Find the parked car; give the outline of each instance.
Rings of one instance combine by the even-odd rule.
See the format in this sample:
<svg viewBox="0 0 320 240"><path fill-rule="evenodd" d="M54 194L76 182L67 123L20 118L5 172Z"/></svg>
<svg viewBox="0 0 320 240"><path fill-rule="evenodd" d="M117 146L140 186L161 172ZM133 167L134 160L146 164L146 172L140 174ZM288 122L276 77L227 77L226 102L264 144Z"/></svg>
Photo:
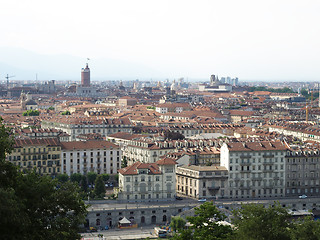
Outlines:
<svg viewBox="0 0 320 240"><path fill-rule="evenodd" d="M183 198L178 196L174 197L177 199L175 200L183 200Z"/></svg>
<svg viewBox="0 0 320 240"><path fill-rule="evenodd" d="M300 195L299 198L302 199L308 198L307 197L307 195L303 194L304 195Z"/></svg>
<svg viewBox="0 0 320 240"><path fill-rule="evenodd" d="M203 199L199 199L198 202L206 202L206 199L202 198Z"/></svg>

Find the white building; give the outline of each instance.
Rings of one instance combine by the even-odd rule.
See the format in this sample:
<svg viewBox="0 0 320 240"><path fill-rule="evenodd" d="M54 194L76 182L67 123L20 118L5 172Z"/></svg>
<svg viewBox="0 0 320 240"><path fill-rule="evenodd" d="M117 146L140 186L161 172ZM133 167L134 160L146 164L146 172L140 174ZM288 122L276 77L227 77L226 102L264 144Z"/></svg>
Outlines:
<svg viewBox="0 0 320 240"><path fill-rule="evenodd" d="M135 162L134 164L122 169L118 170L119 174L119 186L118 199L126 201L156 201L171 200L175 199L176 192L175 189L176 182L175 169L176 162L172 159L168 158L165 158L160 160L155 163L147 163Z"/></svg>
<svg viewBox="0 0 320 240"><path fill-rule="evenodd" d="M265 141L263 142L236 142L224 143L221 148L220 157L220 164L229 170L228 185L229 191L227 195L231 198L281 197L285 196L285 163L285 158L287 149L287 145L280 141L272 142Z"/></svg>
<svg viewBox="0 0 320 240"><path fill-rule="evenodd" d="M87 117L74 117L65 116L59 115L61 116L56 116L51 119L47 120L41 122L41 127L45 129L50 128L59 129L67 133L71 136L70 138L74 141L78 135L85 134L95 133L99 133L102 137L106 137L108 135L119 132L125 132L132 133L132 129L133 127L129 118L104 118L99 119Z"/></svg>
<svg viewBox="0 0 320 240"><path fill-rule="evenodd" d="M209 199L215 199L219 198L224 197L226 193L228 176L228 171L225 167L217 166L200 166L192 165L190 166L185 166L177 167L176 174L176 190L178 195L180 195L198 199L204 198Z"/></svg>
<svg viewBox="0 0 320 240"><path fill-rule="evenodd" d="M78 173L85 174L89 172L94 172L98 174L116 174L117 170L121 168L121 161L122 155L119 146L112 143L105 141L101 141L94 140L90 141L83 141L61 142L61 172L70 175L74 173Z"/></svg>

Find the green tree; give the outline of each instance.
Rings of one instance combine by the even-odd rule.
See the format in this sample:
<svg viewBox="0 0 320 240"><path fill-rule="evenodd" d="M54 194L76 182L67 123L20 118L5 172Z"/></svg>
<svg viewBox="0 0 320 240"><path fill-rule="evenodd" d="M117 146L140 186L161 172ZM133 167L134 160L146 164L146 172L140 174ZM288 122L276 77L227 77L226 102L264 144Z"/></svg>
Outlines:
<svg viewBox="0 0 320 240"><path fill-rule="evenodd" d="M290 232L291 232L291 239L294 240L318 240L320 237L320 223L319 221L315 221L312 217L304 217L306 218L301 218L295 221L293 221L293 226Z"/></svg>
<svg viewBox="0 0 320 240"><path fill-rule="evenodd" d="M26 116L39 116L40 112L38 110L34 110L30 109L31 110L28 110L22 113L24 114L21 115Z"/></svg>
<svg viewBox="0 0 320 240"><path fill-rule="evenodd" d="M63 182L67 182L69 180L69 176L66 174L61 174L57 175L57 177L58 181Z"/></svg>
<svg viewBox="0 0 320 240"><path fill-rule="evenodd" d="M166 131L164 133L164 138L167 140L182 140L186 137L185 136L178 132Z"/></svg>
<svg viewBox="0 0 320 240"><path fill-rule="evenodd" d="M88 186L87 177L83 175L82 177L81 175L81 180L80 185L81 183L81 189L85 192L89 191L88 190Z"/></svg>
<svg viewBox="0 0 320 240"><path fill-rule="evenodd" d="M105 185L103 179L104 178L100 175L96 178L95 183L94 193L97 197L102 198L105 196Z"/></svg>
<svg viewBox="0 0 320 240"><path fill-rule="evenodd" d="M71 115L70 111L67 110L63 112L62 111L61 115Z"/></svg>
<svg viewBox="0 0 320 240"><path fill-rule="evenodd" d="M51 106L47 109L50 110L54 110L56 109L52 106Z"/></svg>
<svg viewBox="0 0 320 240"><path fill-rule="evenodd" d="M81 181L83 176L79 173L74 173L70 175L70 180L73 182L77 182L79 185Z"/></svg>
<svg viewBox="0 0 320 240"><path fill-rule="evenodd" d="M10 136L10 131L1 124L0 127L0 214L0 238L9 240L14 239L44 239L48 240L59 239L79 239L80 237L78 233L80 224L83 223L86 215L86 207L79 195L77 186L73 185L71 182L59 183L57 179L53 179L47 176L40 176L34 172L22 174L16 167L9 162L5 161L5 155L11 151L12 147L12 140Z"/></svg>
<svg viewBox="0 0 320 240"><path fill-rule="evenodd" d="M101 174L102 177L104 182L108 181L110 177L109 174Z"/></svg>
<svg viewBox="0 0 320 240"><path fill-rule="evenodd" d="M89 172L88 171L87 176L88 183L92 185L95 181L97 177L97 173L93 172Z"/></svg>
<svg viewBox="0 0 320 240"><path fill-rule="evenodd" d="M11 153L11 152L13 148L14 140L11 133L11 129L7 128L2 122L3 120L0 116L0 161L4 161L7 153Z"/></svg>
<svg viewBox="0 0 320 240"><path fill-rule="evenodd" d="M176 217L172 217L171 220L170 227L171 227L173 231L182 230L185 226L186 222L185 219L181 218L183 217L178 216Z"/></svg>
<svg viewBox="0 0 320 240"><path fill-rule="evenodd" d="M128 162L126 156L123 156L123 158L121 164L121 168L123 168L127 167Z"/></svg>
<svg viewBox="0 0 320 240"><path fill-rule="evenodd" d="M289 229L291 226L289 219L290 215L286 209L281 207L279 203L275 203L273 206L265 207L260 204L252 204L244 205L239 209L233 211L234 217L232 221L236 229L235 233L236 239L251 240L283 240L290 239Z"/></svg>
<svg viewBox="0 0 320 240"><path fill-rule="evenodd" d="M229 225L225 225L219 224L219 221L223 221L226 217L223 213L220 212L212 202L206 202L199 207L195 208L195 216L187 217L187 219L190 223L191 226L187 229L182 230L180 229L178 234L175 234L174 237L175 239L184 240L209 239L207 240L230 239L233 232L231 227Z"/></svg>

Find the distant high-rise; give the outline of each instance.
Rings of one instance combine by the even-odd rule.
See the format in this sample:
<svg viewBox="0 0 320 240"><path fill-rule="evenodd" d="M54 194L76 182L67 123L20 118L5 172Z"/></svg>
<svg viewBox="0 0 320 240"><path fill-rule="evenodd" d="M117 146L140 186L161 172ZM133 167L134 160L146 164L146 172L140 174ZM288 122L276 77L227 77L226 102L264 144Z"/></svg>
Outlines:
<svg viewBox="0 0 320 240"><path fill-rule="evenodd" d="M81 71L81 85L85 87L90 87L90 68L88 66L88 62L86 65L86 68L82 68Z"/></svg>

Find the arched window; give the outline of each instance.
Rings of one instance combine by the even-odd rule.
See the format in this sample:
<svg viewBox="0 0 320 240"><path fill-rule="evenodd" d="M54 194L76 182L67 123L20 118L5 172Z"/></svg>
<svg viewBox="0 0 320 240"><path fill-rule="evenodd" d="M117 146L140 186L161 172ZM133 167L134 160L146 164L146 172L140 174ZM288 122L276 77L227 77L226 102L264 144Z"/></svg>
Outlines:
<svg viewBox="0 0 320 240"><path fill-rule="evenodd" d="M96 219L96 226L100 226L100 219Z"/></svg>
<svg viewBox="0 0 320 240"><path fill-rule="evenodd" d="M155 186L155 191L158 192L160 191L160 186L161 185L157 184Z"/></svg>
<svg viewBox="0 0 320 240"><path fill-rule="evenodd" d="M168 193L169 192L171 191L172 184L171 183L167 183L166 185Z"/></svg>
<svg viewBox="0 0 320 240"><path fill-rule="evenodd" d="M156 216L153 215L151 218L151 223L155 224L156 222Z"/></svg>
<svg viewBox="0 0 320 240"><path fill-rule="evenodd" d="M167 220L167 216L165 215L163 215L163 220L161 221L166 222Z"/></svg>
<svg viewBox="0 0 320 240"><path fill-rule="evenodd" d="M126 188L127 192L130 192L130 187L131 189L130 185L127 185Z"/></svg>
<svg viewBox="0 0 320 240"><path fill-rule="evenodd" d="M141 224L144 224L145 222L145 217L143 216L141 216Z"/></svg>

